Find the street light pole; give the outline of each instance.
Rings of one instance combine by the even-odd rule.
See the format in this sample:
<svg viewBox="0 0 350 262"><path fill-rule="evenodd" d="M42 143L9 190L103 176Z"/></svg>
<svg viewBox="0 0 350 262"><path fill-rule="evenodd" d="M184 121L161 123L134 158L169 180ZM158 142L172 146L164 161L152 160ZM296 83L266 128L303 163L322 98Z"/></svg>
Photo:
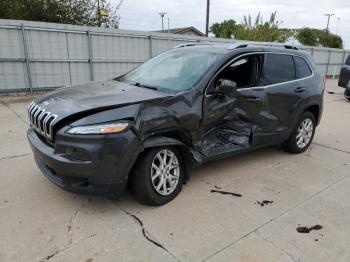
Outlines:
<svg viewBox="0 0 350 262"><path fill-rule="evenodd" d="M162 30L164 30L164 16L168 13L164 12L159 12L160 17L161 15L162 26Z"/></svg>
<svg viewBox="0 0 350 262"><path fill-rule="evenodd" d="M335 15L336 14L326 13L328 14L323 14L328 17L327 23L327 27L326 31L329 32L329 27L330 17Z"/></svg>
<svg viewBox="0 0 350 262"><path fill-rule="evenodd" d="M207 0L207 4L206 17L206 35L208 38L209 30L209 22L210 6L210 0Z"/></svg>

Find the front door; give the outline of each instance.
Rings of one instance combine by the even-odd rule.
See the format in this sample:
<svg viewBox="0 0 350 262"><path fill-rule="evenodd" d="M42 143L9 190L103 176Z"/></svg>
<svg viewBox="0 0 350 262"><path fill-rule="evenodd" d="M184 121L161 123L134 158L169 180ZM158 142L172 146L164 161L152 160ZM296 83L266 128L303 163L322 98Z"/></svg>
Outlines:
<svg viewBox="0 0 350 262"><path fill-rule="evenodd" d="M203 105L202 140L200 147L200 152L209 158L239 150L247 149L251 147L252 137L254 131L263 129L267 121L262 121L260 113L264 111L264 106L265 88L257 86L262 70L264 58L264 54L251 54L239 57L219 72L213 80L207 90ZM237 91L229 94L215 94L215 90L217 83L221 79L227 79L235 82L237 87Z"/></svg>

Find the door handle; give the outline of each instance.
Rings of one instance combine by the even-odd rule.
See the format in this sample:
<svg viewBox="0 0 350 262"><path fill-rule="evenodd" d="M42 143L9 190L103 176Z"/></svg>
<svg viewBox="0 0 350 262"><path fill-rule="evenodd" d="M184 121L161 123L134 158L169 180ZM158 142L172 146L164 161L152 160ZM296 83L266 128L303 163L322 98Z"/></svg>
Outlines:
<svg viewBox="0 0 350 262"><path fill-rule="evenodd" d="M301 93L305 91L307 89L304 87L297 87L295 90L296 93Z"/></svg>

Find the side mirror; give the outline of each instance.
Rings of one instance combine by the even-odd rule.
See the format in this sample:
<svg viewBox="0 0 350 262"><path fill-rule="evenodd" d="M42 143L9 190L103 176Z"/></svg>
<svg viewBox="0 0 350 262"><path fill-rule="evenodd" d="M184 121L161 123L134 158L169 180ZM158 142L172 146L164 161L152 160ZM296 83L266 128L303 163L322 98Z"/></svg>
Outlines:
<svg viewBox="0 0 350 262"><path fill-rule="evenodd" d="M232 94L236 92L237 90L237 86L236 82L228 79L225 79L221 78L223 79L218 79L216 83L215 90L214 88L213 93L218 94Z"/></svg>

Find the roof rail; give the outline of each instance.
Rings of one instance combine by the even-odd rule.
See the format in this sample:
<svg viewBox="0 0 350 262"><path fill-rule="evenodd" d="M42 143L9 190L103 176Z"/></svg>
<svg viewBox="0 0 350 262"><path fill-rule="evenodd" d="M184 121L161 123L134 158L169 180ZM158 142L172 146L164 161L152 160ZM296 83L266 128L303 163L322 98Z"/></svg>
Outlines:
<svg viewBox="0 0 350 262"><path fill-rule="evenodd" d="M212 43L208 42L196 42L198 41L194 42L183 43L176 46L173 48L179 48L192 46L205 45L209 45Z"/></svg>
<svg viewBox="0 0 350 262"><path fill-rule="evenodd" d="M293 45L284 44L276 43L267 43L255 42L257 43L251 42L238 42L229 46L228 49L231 50L240 48L244 48L250 46L260 46L273 47L289 49L295 50L299 50L299 48Z"/></svg>

